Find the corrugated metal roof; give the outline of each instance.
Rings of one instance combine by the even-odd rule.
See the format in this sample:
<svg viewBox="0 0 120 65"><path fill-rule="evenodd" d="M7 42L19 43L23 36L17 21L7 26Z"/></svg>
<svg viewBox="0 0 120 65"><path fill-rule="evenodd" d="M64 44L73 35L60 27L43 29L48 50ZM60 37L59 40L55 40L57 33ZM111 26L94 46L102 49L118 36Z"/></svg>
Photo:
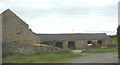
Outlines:
<svg viewBox="0 0 120 65"><path fill-rule="evenodd" d="M68 41L81 40L91 40L95 39L99 40L111 38L109 37L104 33L75 33L69 34L71 33L67 34L37 34L39 37L41 42L42 41L54 41L52 40L56 41L67 40Z"/></svg>

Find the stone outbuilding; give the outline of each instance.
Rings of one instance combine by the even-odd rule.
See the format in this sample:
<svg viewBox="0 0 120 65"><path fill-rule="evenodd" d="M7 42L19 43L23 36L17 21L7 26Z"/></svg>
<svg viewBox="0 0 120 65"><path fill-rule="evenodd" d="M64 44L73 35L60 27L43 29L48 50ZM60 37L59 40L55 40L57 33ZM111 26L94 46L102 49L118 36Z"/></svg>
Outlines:
<svg viewBox="0 0 120 65"><path fill-rule="evenodd" d="M33 32L31 31L33 30L29 29L29 25L24 22L24 21L11 11L12 10L7 9L7 10L0 14L1 18L2 30L2 42L3 44L8 43L17 43L28 44L39 43L39 39L37 35Z"/></svg>
<svg viewBox="0 0 120 65"><path fill-rule="evenodd" d="M97 45L111 44L111 38L109 37L104 33L70 33L72 34L68 33L69 34L65 33L67 34L38 34L40 41L47 44L49 42L51 42L55 44L53 46L65 49L79 49L84 48L88 45L86 44L99 44Z"/></svg>
<svg viewBox="0 0 120 65"><path fill-rule="evenodd" d="M69 34L71 33L66 34L68 33L64 34L38 34L34 33L30 28L29 30L29 25L27 24L15 14L10 10L8 8L7 10L0 14L0 21L1 19L0 26L1 24L0 28L2 28L2 30L0 30L2 34L1 33L2 38L2 42L3 44L10 43L14 43L29 44L39 43L43 42L41 43L45 43L48 44L46 43L51 42L52 46L57 47L64 49L78 49L83 48L88 44L98 44L102 45L107 44L111 44L111 38L109 37L104 33L73 33Z"/></svg>

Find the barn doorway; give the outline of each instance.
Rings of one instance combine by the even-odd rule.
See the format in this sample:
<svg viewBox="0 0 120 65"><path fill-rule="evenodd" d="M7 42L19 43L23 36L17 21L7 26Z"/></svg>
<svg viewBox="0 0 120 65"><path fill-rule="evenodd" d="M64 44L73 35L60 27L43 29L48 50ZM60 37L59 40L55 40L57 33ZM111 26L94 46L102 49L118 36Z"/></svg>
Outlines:
<svg viewBox="0 0 120 65"><path fill-rule="evenodd" d="M68 41L68 48L71 49L75 49L75 42L74 41L70 41L69 43Z"/></svg>
<svg viewBox="0 0 120 65"><path fill-rule="evenodd" d="M87 44L90 48L93 44L93 42L89 40L88 39Z"/></svg>
<svg viewBox="0 0 120 65"><path fill-rule="evenodd" d="M98 44L101 45L102 45L102 40L98 40Z"/></svg>
<svg viewBox="0 0 120 65"><path fill-rule="evenodd" d="M55 45L55 47L62 48L63 50L63 42L56 42Z"/></svg>
<svg viewBox="0 0 120 65"><path fill-rule="evenodd" d="M87 41L87 44L92 44L92 41Z"/></svg>

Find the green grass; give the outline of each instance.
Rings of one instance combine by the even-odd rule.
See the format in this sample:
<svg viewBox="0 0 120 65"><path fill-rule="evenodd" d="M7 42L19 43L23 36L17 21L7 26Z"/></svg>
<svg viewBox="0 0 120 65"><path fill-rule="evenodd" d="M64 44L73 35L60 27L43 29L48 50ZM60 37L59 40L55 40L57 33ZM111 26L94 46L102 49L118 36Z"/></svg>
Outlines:
<svg viewBox="0 0 120 65"><path fill-rule="evenodd" d="M117 52L117 48L98 48L96 49L90 49L84 52L80 53L73 53L69 51L65 51L53 52L47 52L35 53L34 55L30 55L16 54L11 55L3 57L3 63L64 63L78 58L82 56L89 55L90 54L101 53L116 52Z"/></svg>
<svg viewBox="0 0 120 65"><path fill-rule="evenodd" d="M112 44L117 44L117 39L116 38L112 38Z"/></svg>
<svg viewBox="0 0 120 65"><path fill-rule="evenodd" d="M97 53L104 53L113 52L117 52L117 48L115 47L113 48L102 48L90 49L82 53L92 54Z"/></svg>
<svg viewBox="0 0 120 65"><path fill-rule="evenodd" d="M83 56L78 53L66 52L67 51L63 52L54 52L42 53L38 53L34 55L28 56L20 54L13 55L7 56L6 55L3 59L3 63L62 63L67 62L71 60L73 60L81 56Z"/></svg>

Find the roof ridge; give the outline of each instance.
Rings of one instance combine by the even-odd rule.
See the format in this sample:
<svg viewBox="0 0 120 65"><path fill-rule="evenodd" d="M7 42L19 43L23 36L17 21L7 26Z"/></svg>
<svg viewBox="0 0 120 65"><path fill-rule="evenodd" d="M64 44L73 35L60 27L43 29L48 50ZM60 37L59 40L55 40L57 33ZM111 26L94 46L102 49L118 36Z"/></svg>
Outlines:
<svg viewBox="0 0 120 65"><path fill-rule="evenodd" d="M107 34L105 33L40 33L36 35L55 35L68 34Z"/></svg>

